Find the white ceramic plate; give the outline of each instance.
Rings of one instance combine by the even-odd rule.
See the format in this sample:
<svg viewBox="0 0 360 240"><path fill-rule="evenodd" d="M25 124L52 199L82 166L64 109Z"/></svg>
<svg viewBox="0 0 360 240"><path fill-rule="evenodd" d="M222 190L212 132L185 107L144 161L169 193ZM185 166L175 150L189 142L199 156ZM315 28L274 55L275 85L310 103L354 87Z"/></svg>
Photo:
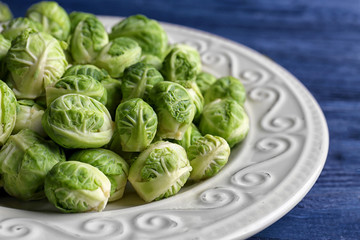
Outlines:
<svg viewBox="0 0 360 240"><path fill-rule="evenodd" d="M246 108L251 120L251 129L245 141L233 149L229 162L219 174L208 180L185 188L176 196L156 202L145 204L131 191L123 200L109 204L102 213L65 214L59 213L45 201L40 201L25 203L6 197L0 198L0 239L118 239L233 239L241 239L251 236L273 223L289 211L305 196L317 179L326 160L329 139L327 125L322 112L315 100L300 82L281 67L260 54L239 44L196 30L168 24L163 24L172 43L177 42L185 43L196 47L200 52L204 66L204 70L212 73L218 77L231 75L241 79L247 90ZM112 17L99 17L108 29L121 18Z"/></svg>

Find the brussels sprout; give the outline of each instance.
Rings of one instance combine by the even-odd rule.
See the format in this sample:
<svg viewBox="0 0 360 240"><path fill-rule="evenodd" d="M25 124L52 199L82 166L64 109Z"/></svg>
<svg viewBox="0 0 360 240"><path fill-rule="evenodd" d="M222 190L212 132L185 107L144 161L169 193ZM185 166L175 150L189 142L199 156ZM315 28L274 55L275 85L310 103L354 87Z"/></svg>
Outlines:
<svg viewBox="0 0 360 240"><path fill-rule="evenodd" d="M56 144L51 141L47 141L31 130L29 129L24 129L15 135L10 136L8 140L1 150L0 153L0 173L2 174L4 183L4 188L9 195L24 200L32 200L44 198L44 184L45 176L56 163L65 161L65 156L63 152Z"/></svg>
<svg viewBox="0 0 360 240"><path fill-rule="evenodd" d="M122 84L120 80L114 79L109 77L102 80L101 79L101 83L106 90L107 94L106 108L108 109L114 120L115 116L116 109L121 102L122 98L121 85Z"/></svg>
<svg viewBox="0 0 360 240"><path fill-rule="evenodd" d="M63 95L72 93L76 93L88 96L93 98L97 100L103 104L106 104L107 94L106 90L100 82L89 76L85 75L75 75L69 76L64 77L57 82L53 85L46 88L46 101L48 105L55 99Z"/></svg>
<svg viewBox="0 0 360 240"><path fill-rule="evenodd" d="M17 133L23 129L30 129L32 130L41 136L46 137L46 134L42 126L41 121L43 115L45 110L44 108L37 104L32 100L19 100L18 103L16 118L15 126L12 132L12 134L16 134Z"/></svg>
<svg viewBox="0 0 360 240"><path fill-rule="evenodd" d="M108 178L97 168L89 164L77 161L67 161L65 162L60 162L53 167L46 176L45 181L45 193L48 200L63 212L75 212L102 211L106 205L110 196L111 184Z"/></svg>
<svg viewBox="0 0 360 240"><path fill-rule="evenodd" d="M86 75L91 77L100 82L104 79L110 77L108 73L103 69L101 69L95 66L90 64L85 64L87 65L74 65L68 68L63 75L63 77L77 75Z"/></svg>
<svg viewBox="0 0 360 240"><path fill-rule="evenodd" d="M0 146L1 146L5 143L12 132L14 128L16 120L16 116L17 102L14 94L11 90L5 83L0 80L0 92L1 94L0 99L1 103L0 110L0 124L1 122L0 129Z"/></svg>
<svg viewBox="0 0 360 240"><path fill-rule="evenodd" d="M18 36L25 30L29 28L39 32L43 31L43 26L38 22L32 21L31 19L19 17L10 21L10 22L4 25L4 29L1 33L3 34L5 38L9 39L11 41L15 39Z"/></svg>
<svg viewBox="0 0 360 240"><path fill-rule="evenodd" d="M109 201L114 201L122 198L125 188L127 181L129 170L129 166L124 159L117 154L109 150L105 149L88 149L86 150L78 151L69 158L70 161L78 161L82 162L87 163L97 168L107 176L111 183L111 188Z"/></svg>
<svg viewBox="0 0 360 240"><path fill-rule="evenodd" d="M122 85L121 87L122 91L123 101L133 98L141 98L148 102L149 98L149 95L152 88L155 84L159 82L164 80L160 72L153 66L144 64L139 62L139 63L133 65L124 70L124 74L122 78Z"/></svg>
<svg viewBox="0 0 360 240"><path fill-rule="evenodd" d="M199 129L203 135L208 134L219 136L225 139L231 147L240 142L245 138L248 132L249 128L249 120L248 116L243 107L234 100L230 99L218 99L206 105L205 106L200 120Z"/></svg>
<svg viewBox="0 0 360 240"><path fill-rule="evenodd" d="M13 16L10 9L9 9L8 5L2 2L0 2L0 22L4 22L9 20L12 19Z"/></svg>
<svg viewBox="0 0 360 240"><path fill-rule="evenodd" d="M106 90L107 94L106 106L110 113L113 118L115 117L115 112L117 107L120 103L122 98L121 89L121 81L116 79L111 78L109 74L103 69L101 69L93 65L87 64L89 65L75 65L67 69L63 76L81 75L85 75L90 76L99 81L100 81L103 86Z"/></svg>
<svg viewBox="0 0 360 240"><path fill-rule="evenodd" d="M242 83L237 79L233 77L229 76L225 77L224 77L217 79L217 81L209 87L204 95L205 102L206 104L211 102L215 100L216 99L223 99L228 98L232 99L236 101L241 105L243 105L245 101L246 97L246 94L245 89Z"/></svg>
<svg viewBox="0 0 360 240"><path fill-rule="evenodd" d="M142 151L149 146L155 136L157 128L158 123L157 116L152 107L140 98L134 98L124 102L120 104L116 110L115 122L118 135L123 151L128 152L138 152Z"/></svg>
<svg viewBox="0 0 360 240"><path fill-rule="evenodd" d="M190 146L196 141L200 138L202 137L202 135L198 129L195 124L192 123L185 132L182 139L180 140L175 140L174 142L180 145L186 150L187 150L189 146Z"/></svg>
<svg viewBox="0 0 360 240"><path fill-rule="evenodd" d="M188 147L187 151L187 155L189 160L192 167L192 171L189 178L194 181L198 181L210 178L220 171L225 165L228 161L230 154L230 147L226 141L226 140L218 136L213 136L208 134L203 137L201 137L190 146Z"/></svg>
<svg viewBox="0 0 360 240"><path fill-rule="evenodd" d="M179 81L195 81L197 75L201 70L201 61L200 56L197 50L187 45L179 44L174 46L164 59L161 71L164 76L165 80L176 82Z"/></svg>
<svg viewBox="0 0 360 240"><path fill-rule="evenodd" d="M186 182L192 169L190 165L184 148L179 145L168 142L160 141L150 145L149 147L138 156L130 168L128 179L138 194L144 201L149 202L169 197L176 194Z"/></svg>
<svg viewBox="0 0 360 240"><path fill-rule="evenodd" d="M70 33L73 33L75 29L79 22L80 22L90 17L95 18L96 18L96 16L90 13L82 12L78 12L74 11L69 14L70 24L71 22L71 28Z"/></svg>
<svg viewBox="0 0 360 240"><path fill-rule="evenodd" d="M140 46L144 54L152 55L156 56L162 60L167 49L168 40L167 35L165 31L157 21L149 19L145 16L141 15L134 15L128 17L112 27L112 30L109 36L110 39L114 39L120 37L127 37L132 39L136 41Z"/></svg>
<svg viewBox="0 0 360 240"><path fill-rule="evenodd" d="M114 130L114 126L109 113L105 106L93 98L84 95L76 94L67 94L55 99L46 110L42 119L42 124L45 131L56 143L66 148L94 148L101 147L110 141Z"/></svg>
<svg viewBox="0 0 360 240"><path fill-rule="evenodd" d="M155 110L158 116L158 121L159 121L157 134L162 138L166 138L179 140L182 139L184 133L193 121L196 110L190 95L184 87L177 83L165 81L163 81L156 84L152 89L150 94L151 100L154 104Z"/></svg>
<svg viewBox="0 0 360 240"><path fill-rule="evenodd" d="M198 120L203 110L204 104L204 98L200 90L195 82L191 81L179 81L178 83L184 87L188 92L195 106L196 110L196 112L194 118L196 120Z"/></svg>
<svg viewBox="0 0 360 240"><path fill-rule="evenodd" d="M153 55L145 54L144 53L141 57L140 62L142 62L142 63L150 65L154 67L158 70L160 70L162 66L162 60L160 58Z"/></svg>
<svg viewBox="0 0 360 240"><path fill-rule="evenodd" d="M71 37L70 44L70 50L73 60L77 63L83 64L88 63L92 63L95 59L102 48L109 42L107 33L103 25L97 18L93 17L88 17L78 23L73 32Z"/></svg>
<svg viewBox="0 0 360 240"><path fill-rule="evenodd" d="M0 60L2 60L6 55L11 46L11 41L7 40L1 33L0 35Z"/></svg>
<svg viewBox="0 0 360 240"><path fill-rule="evenodd" d="M69 35L71 26L69 17L65 10L55 2L51 1L43 1L34 4L28 9L25 16L34 21L42 23L44 31L49 33L59 40L66 40Z"/></svg>
<svg viewBox="0 0 360 240"><path fill-rule="evenodd" d="M95 65L106 70L110 75L110 76L114 78L118 78L123 75L124 69L136 63L140 60L141 53L141 49L137 43L133 40L129 38L122 37L114 39L107 44L100 52L95 62Z"/></svg>
<svg viewBox="0 0 360 240"><path fill-rule="evenodd" d="M26 30L12 42L12 46L9 51L5 59L7 66L11 76L11 79L9 84L13 86L13 90L16 96L20 98L33 99L45 94L45 88L57 81L63 74L68 64L66 60L65 55L58 40L57 40L47 33L41 32L35 32L32 30Z"/></svg>
<svg viewBox="0 0 360 240"><path fill-rule="evenodd" d="M198 74L196 78L196 83L198 86L202 94L204 95L206 91L212 84L216 82L216 77L209 73L205 72L202 72Z"/></svg>

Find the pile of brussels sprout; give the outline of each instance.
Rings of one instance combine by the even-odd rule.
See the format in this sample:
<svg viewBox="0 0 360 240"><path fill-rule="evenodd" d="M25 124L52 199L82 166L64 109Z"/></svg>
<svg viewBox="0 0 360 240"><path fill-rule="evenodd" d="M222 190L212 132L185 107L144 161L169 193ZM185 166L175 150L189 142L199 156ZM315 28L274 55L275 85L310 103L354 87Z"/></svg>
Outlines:
<svg viewBox="0 0 360 240"><path fill-rule="evenodd" d="M12 19L11 13L5 4L0 4L0 11L9 13L2 15L3 29L0 35L0 122L0 185L10 196L26 201L46 198L62 212L102 211L108 202L119 200L126 192L127 185L132 186L145 203L173 196L187 183L199 182L217 174L228 161L231 148L242 141L247 135L249 128L249 119L243 107L246 96L245 90L239 79L229 76L219 78L202 71L201 59L197 50L184 44L168 44L167 34L158 22L141 15L130 16L117 23L109 34L97 17L90 13L78 12L68 13L55 2L39 2L29 7L25 17Z"/></svg>

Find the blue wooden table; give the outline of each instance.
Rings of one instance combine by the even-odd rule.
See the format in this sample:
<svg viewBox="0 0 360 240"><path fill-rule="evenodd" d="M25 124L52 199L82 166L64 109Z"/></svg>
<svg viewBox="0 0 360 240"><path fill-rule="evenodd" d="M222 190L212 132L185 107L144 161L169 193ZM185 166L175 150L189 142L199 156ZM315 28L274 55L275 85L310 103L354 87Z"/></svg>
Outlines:
<svg viewBox="0 0 360 240"><path fill-rule="evenodd" d="M325 168L313 188L295 208L277 222L250 239L360 239L360 0L272 0L211 0L205 1L183 0L179 1L169 0L134 0L130 1L114 0L59 0L58 2L69 12L77 10L91 12L95 14L125 16L141 13L158 20L187 26L210 32L246 45L271 58L291 72L305 85L318 101L326 116L330 132L330 148ZM15 16L22 16L34 0L5 0L11 8Z"/></svg>

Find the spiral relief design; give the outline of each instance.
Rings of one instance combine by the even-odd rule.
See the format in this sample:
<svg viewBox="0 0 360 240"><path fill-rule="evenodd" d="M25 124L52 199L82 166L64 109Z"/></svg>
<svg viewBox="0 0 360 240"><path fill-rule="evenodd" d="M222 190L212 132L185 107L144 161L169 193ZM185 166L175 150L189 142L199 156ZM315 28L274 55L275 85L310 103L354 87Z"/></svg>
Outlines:
<svg viewBox="0 0 360 240"><path fill-rule="evenodd" d="M271 176L269 173L265 172L250 172L246 173L238 172L231 178L231 182L235 185L241 187L248 188L252 188L261 186L266 184L271 181Z"/></svg>
<svg viewBox="0 0 360 240"><path fill-rule="evenodd" d="M224 50L222 51L208 51L204 52L201 56L201 59L204 65L206 65L212 69L216 69L222 77L223 76L231 75L234 76L238 76L239 71L238 69L239 67L234 59L236 57L229 51Z"/></svg>
<svg viewBox="0 0 360 240"><path fill-rule="evenodd" d="M240 196L233 191L229 189L225 188L212 188L214 189L209 189L204 192L200 195L200 204L207 207L208 208L216 208L223 207L234 202L236 202L240 200Z"/></svg>
<svg viewBox="0 0 360 240"><path fill-rule="evenodd" d="M285 138L273 137L268 137L262 139L256 143L256 149L263 152L274 152L275 154L279 154L284 152L285 150L289 148L290 142L289 140Z"/></svg>
<svg viewBox="0 0 360 240"><path fill-rule="evenodd" d="M22 219L18 219L14 218L12 219L6 219L0 222L0 239L13 238L17 238L30 237L33 233L34 226L33 225L23 221Z"/></svg>
<svg viewBox="0 0 360 240"><path fill-rule="evenodd" d="M276 88L272 87L256 87L251 90L248 95L249 99L255 102L260 102L271 106L266 110L264 115L260 119L260 125L265 131L278 133L283 132L294 132L298 131L303 127L304 121L302 118L297 115L279 116L279 113L283 111L281 110L286 104L286 93L284 89L280 85Z"/></svg>
<svg viewBox="0 0 360 240"><path fill-rule="evenodd" d="M210 66L219 65L228 65L229 67L229 57L223 53L217 52L205 52L202 56L202 62L206 65L212 65Z"/></svg>
<svg viewBox="0 0 360 240"><path fill-rule="evenodd" d="M261 126L266 130L272 132L281 132L285 131L292 132L298 131L302 126L302 119L296 116L288 116L284 117L278 117L271 119L268 120L270 121L263 120Z"/></svg>
<svg viewBox="0 0 360 240"><path fill-rule="evenodd" d="M139 214L134 220L134 224L137 229L145 232L149 232L161 234L165 234L167 232L173 232L182 227L182 223L181 219L174 214L169 214L171 213L152 211L154 212L148 212L143 214Z"/></svg>
<svg viewBox="0 0 360 240"><path fill-rule="evenodd" d="M84 235L90 234L88 235L94 238L102 236L100 237L113 236L118 236L123 234L124 232L124 228L123 224L119 221L114 219L100 218L94 218L86 221L82 223L80 229Z"/></svg>
<svg viewBox="0 0 360 240"><path fill-rule="evenodd" d="M249 101L250 100L257 102L265 102L263 101L271 102L275 102L278 97L279 93L274 89L273 88L261 87L255 87L257 88L253 88L248 94Z"/></svg>
<svg viewBox="0 0 360 240"><path fill-rule="evenodd" d="M293 142L295 142L289 137L284 137L266 137L259 140L255 145L256 153L253 158L253 162L259 163L265 161L275 158L285 153L285 152L289 152L294 146Z"/></svg>
<svg viewBox="0 0 360 240"><path fill-rule="evenodd" d="M196 49L200 54L204 52L209 48L209 44L211 44L207 41L198 39L188 39L182 42L182 43L190 46Z"/></svg>
<svg viewBox="0 0 360 240"><path fill-rule="evenodd" d="M240 78L242 83L246 86L259 85L265 84L270 78L268 73L263 70L259 69L256 70L252 69L249 69L242 71L239 75Z"/></svg>
<svg viewBox="0 0 360 240"><path fill-rule="evenodd" d="M86 221L81 224L79 228L64 229L60 228L55 225L51 225L41 221L28 218L13 218L9 219L6 219L0 222L0 239L39 239L39 236L66 237L76 238L81 237L86 237L86 239L97 239L101 237L121 236L124 232L123 225L119 221L111 219L94 218Z"/></svg>
<svg viewBox="0 0 360 240"><path fill-rule="evenodd" d="M49 236L66 236L74 238L76 234L71 233L67 230L64 230L53 225L48 224L43 222L43 221L26 218L8 218L10 219L5 219L0 222L0 239L39 239L41 235L43 238L44 235Z"/></svg>
<svg viewBox="0 0 360 240"><path fill-rule="evenodd" d="M136 229L132 235L136 238L140 239L148 234L151 234L152 238L170 238L176 234L177 239L181 239L182 234L186 234L189 229L196 228L196 226L216 224L218 220L230 215L249 204L250 200L250 197L231 188L212 188L201 193L194 203L192 203L190 208L172 209L166 209L156 210L140 214L134 218L134 225Z"/></svg>

